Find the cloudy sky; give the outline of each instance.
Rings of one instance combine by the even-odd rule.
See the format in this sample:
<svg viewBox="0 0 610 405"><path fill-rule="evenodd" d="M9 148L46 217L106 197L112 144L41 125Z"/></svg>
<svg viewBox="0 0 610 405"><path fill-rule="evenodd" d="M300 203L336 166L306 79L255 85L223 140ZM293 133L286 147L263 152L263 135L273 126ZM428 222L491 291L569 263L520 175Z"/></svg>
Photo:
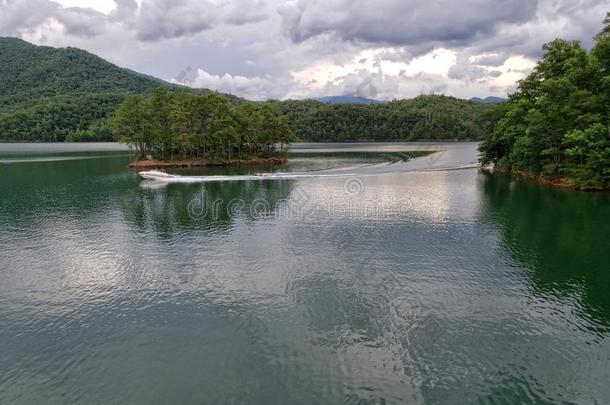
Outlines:
<svg viewBox="0 0 610 405"><path fill-rule="evenodd" d="M411 97L424 93L442 93L465 98L494 95L503 96L514 88L514 82L524 76L540 56L542 44L557 37L580 40L588 48L610 6L607 0L93 0L0 0L0 36L15 36L40 45L81 47L122 66L165 79L235 94L252 99L313 97L331 95L357 95L385 100Z"/></svg>

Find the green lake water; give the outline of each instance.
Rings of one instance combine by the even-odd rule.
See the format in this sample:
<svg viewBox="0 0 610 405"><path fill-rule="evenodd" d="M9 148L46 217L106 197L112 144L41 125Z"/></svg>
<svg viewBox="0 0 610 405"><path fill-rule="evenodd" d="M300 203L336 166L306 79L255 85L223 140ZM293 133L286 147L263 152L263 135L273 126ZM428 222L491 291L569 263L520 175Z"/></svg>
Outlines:
<svg viewBox="0 0 610 405"><path fill-rule="evenodd" d="M297 145L289 165L272 171L353 170L354 176L163 185L146 183L126 166L131 157L119 145L0 145L0 404L425 404L610 403L610 194L563 191L472 168L476 144L437 144ZM181 174L244 174L265 168L176 170ZM402 165L405 150L440 150Z"/></svg>

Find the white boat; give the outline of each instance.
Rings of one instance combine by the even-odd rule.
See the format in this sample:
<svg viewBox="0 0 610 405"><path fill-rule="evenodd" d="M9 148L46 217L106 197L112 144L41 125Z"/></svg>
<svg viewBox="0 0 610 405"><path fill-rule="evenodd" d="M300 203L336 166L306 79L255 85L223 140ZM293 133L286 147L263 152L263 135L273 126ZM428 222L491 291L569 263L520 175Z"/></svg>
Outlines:
<svg viewBox="0 0 610 405"><path fill-rule="evenodd" d="M151 170L149 171L142 171L138 173L141 177L147 180L167 181L178 176L170 174L161 171L155 170Z"/></svg>
<svg viewBox="0 0 610 405"><path fill-rule="evenodd" d="M239 180L254 180L268 178L269 173L261 173L257 172L249 175L219 176L186 176L169 174L158 170L152 170L148 171L142 171L138 172L139 176L146 180L151 180L157 182L162 182L166 183L173 182L189 183L200 182L218 181Z"/></svg>

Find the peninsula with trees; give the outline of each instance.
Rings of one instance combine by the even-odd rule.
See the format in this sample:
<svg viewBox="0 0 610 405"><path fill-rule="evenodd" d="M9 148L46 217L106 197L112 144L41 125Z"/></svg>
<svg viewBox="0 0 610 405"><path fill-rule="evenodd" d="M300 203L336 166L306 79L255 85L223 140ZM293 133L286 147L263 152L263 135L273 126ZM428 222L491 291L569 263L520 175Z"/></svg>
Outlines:
<svg viewBox="0 0 610 405"><path fill-rule="evenodd" d="M497 169L536 179L542 182L584 189L610 189L610 13L607 14L602 31L595 38L595 44L589 53L577 41L555 40L543 46L544 56L528 77L520 81L518 90L511 95L506 103L500 104L489 114L490 132L481 147L483 164L493 163Z"/></svg>

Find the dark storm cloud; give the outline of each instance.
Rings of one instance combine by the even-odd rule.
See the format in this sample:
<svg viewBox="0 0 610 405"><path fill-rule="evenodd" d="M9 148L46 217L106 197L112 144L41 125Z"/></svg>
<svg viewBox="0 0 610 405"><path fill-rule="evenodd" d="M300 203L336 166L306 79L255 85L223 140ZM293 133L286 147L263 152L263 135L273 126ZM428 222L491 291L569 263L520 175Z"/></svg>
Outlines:
<svg viewBox="0 0 610 405"><path fill-rule="evenodd" d="M176 78L188 65L193 66L194 85L235 93L257 99L340 94L357 94L384 99L412 96L422 92L442 92L462 96L485 96L488 90L500 94L510 88L505 79L494 80L504 71L527 73L529 64L541 56L541 45L557 37L580 40L588 48L610 6L606 0L198 0L114 0L115 10L104 13L88 8L65 7L60 4L63 0L0 0L0 36L17 36L39 44L82 47L119 64L167 79ZM436 55L445 56L434 61Z"/></svg>
<svg viewBox="0 0 610 405"><path fill-rule="evenodd" d="M383 51L379 56L383 61L398 62L407 63L417 56L426 54L434 50L434 46L430 44L425 44L417 46L417 45L406 47L395 47L391 49Z"/></svg>
<svg viewBox="0 0 610 405"><path fill-rule="evenodd" d="M512 24L525 22L533 18L536 12L538 0L447 0L435 1L393 0L380 0L373 2L362 0L300 0L293 2L284 3L278 10L282 17L283 28L294 42L301 42L320 34L332 32L344 40L350 40L397 45L419 45L430 43L446 43L452 46L463 45L480 37L492 35L500 24Z"/></svg>
<svg viewBox="0 0 610 405"><path fill-rule="evenodd" d="M0 35L16 35L26 30L30 30L51 19L55 20L64 26L68 35L93 37L103 33L109 23L120 22L141 41L156 41L187 36L208 30L221 24L225 24L238 26L263 20L268 17L263 13L264 3L258 0L225 1L201 0L144 0L139 8L136 0L115 0L116 8L109 16L89 8L71 7L61 7L58 3L48 0L0 0Z"/></svg>
<svg viewBox="0 0 610 405"><path fill-rule="evenodd" d="M210 29L222 23L234 25L241 25L262 20L267 17L259 12L261 5L259 1L223 2L188 0L149 0L142 3L137 19L137 37L144 41L155 41L161 39L175 38L193 34Z"/></svg>
<svg viewBox="0 0 610 405"><path fill-rule="evenodd" d="M590 48L593 43L593 37L601 27L601 23L606 13L610 10L610 6L607 1L599 0L539 0L535 16L530 19L519 24L501 24L494 35L489 36L469 44L469 47L481 54L490 54L521 55L533 59L539 59L542 55L542 45L556 38L562 38L581 41L586 48Z"/></svg>

